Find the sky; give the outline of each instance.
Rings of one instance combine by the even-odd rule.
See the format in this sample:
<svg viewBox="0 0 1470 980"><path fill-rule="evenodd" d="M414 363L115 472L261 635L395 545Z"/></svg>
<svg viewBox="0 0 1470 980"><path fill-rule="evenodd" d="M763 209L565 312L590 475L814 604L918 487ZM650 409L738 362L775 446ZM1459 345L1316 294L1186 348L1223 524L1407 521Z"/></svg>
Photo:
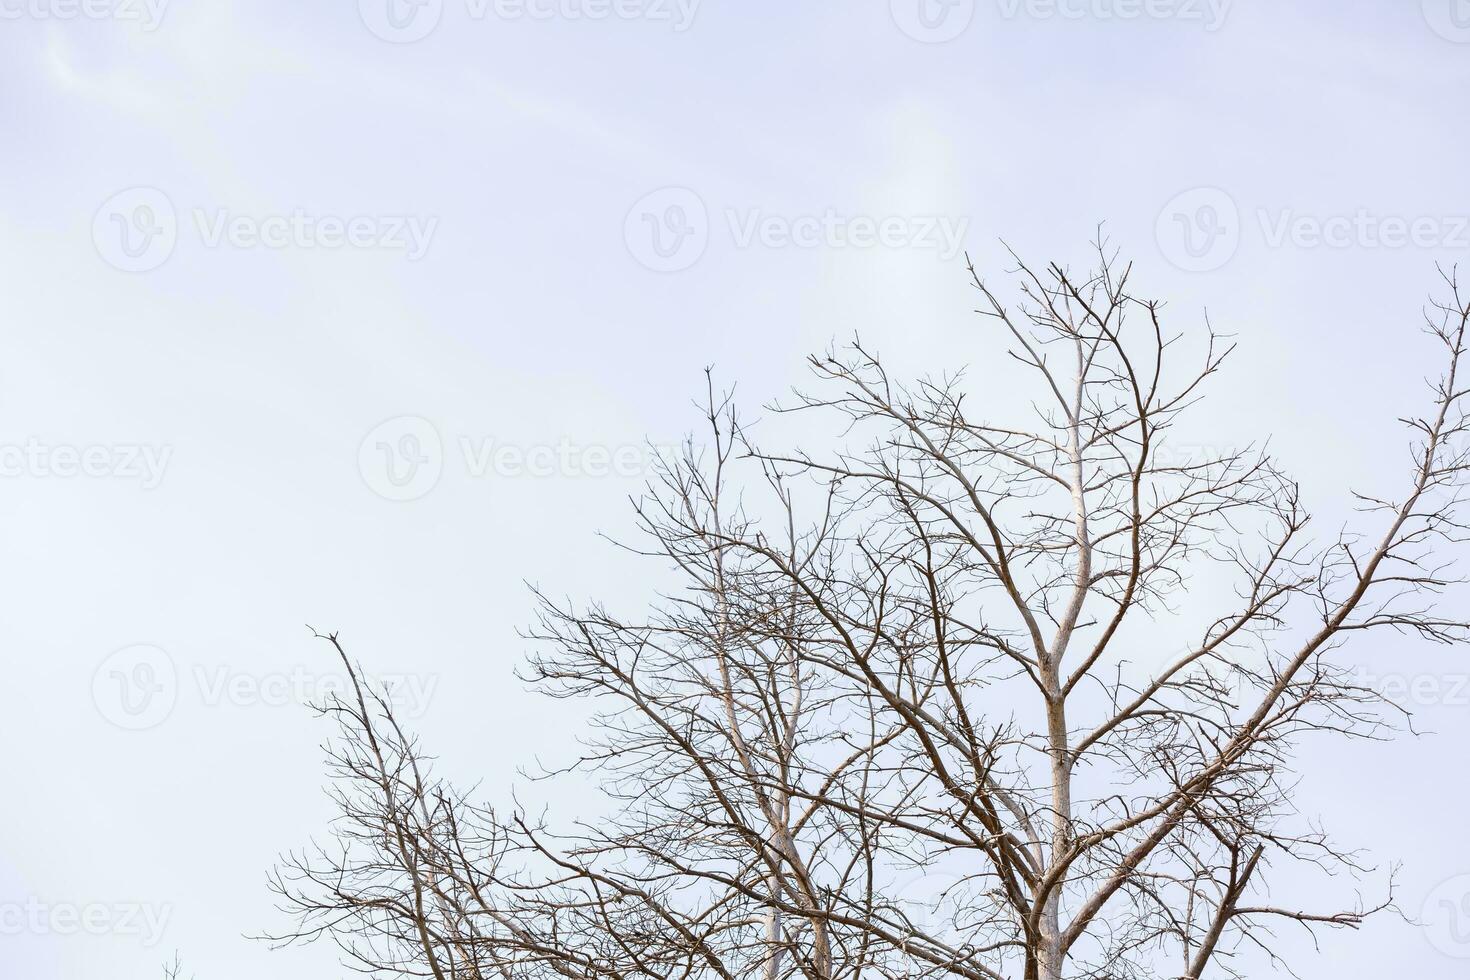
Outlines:
<svg viewBox="0 0 1470 980"><path fill-rule="evenodd" d="M0 779L0 973L9 978L155 977L176 951L199 980L314 980L345 975L328 946L273 951L250 937L282 926L264 882L277 855L326 832L319 721L303 705L342 681L314 628L334 631L374 677L390 679L446 772L507 800L518 766L572 751L579 707L543 701L513 677L533 608L527 585L636 610L651 597L642 568L598 536L625 536L650 451L695 428L704 367L736 390L748 416L804 378L803 356L857 333L903 374L969 367L976 398L1003 404L1021 394L976 316L964 256L998 277L1009 264L1002 241L1033 262L1084 262L1099 226L1182 330L1209 320L1240 348L1195 417L1199 445L1269 441L1329 530L1349 515L1348 488L1389 490L1406 457L1398 417L1421 410L1438 360L1417 329L1437 271L1469 254L1470 5L1461 0L874 0L797 4L750 0L0 0L0 663ZM1368 677L1409 690L1419 734L1380 744L1304 744L1297 802L1383 871L1398 863L1399 904L1421 925L1385 917L1314 952L1297 934L1281 935L1306 980L1462 976L1470 959L1470 844L1463 833L1470 685L1466 654L1380 636L1346 652ZM550 806L582 806L576 788L551 791Z"/></svg>

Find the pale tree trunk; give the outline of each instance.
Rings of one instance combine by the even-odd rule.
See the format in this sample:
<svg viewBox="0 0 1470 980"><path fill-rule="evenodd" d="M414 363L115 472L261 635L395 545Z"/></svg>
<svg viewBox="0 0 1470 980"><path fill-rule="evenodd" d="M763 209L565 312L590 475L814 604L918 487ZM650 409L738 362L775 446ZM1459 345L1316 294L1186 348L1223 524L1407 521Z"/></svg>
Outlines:
<svg viewBox="0 0 1470 980"><path fill-rule="evenodd" d="M1059 623L1051 650L1040 653L1047 724L1051 790L1051 865L1061 862L1071 844L1072 825L1071 773L1072 769L1062 662L1091 587L1092 563L1087 496L1087 478L1080 426L1087 371L1086 353L1080 341L1075 344L1077 371L1069 419L1072 516L1076 553L1075 588ZM1061 980L1065 958L1060 917L1062 877L1046 897L1040 921L1041 929L1038 969L1040 980Z"/></svg>

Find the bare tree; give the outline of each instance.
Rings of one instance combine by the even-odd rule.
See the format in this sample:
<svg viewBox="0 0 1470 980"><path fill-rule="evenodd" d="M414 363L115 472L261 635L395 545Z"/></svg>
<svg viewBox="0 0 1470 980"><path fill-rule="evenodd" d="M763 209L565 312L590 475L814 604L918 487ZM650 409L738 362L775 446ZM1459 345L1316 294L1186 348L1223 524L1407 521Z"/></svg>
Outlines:
<svg viewBox="0 0 1470 980"><path fill-rule="evenodd" d="M1239 953L1257 946L1274 958L1271 925L1282 920L1313 930L1355 926L1393 898L1318 911L1267 897L1271 869L1293 862L1329 873L1360 871L1356 858L1292 811L1290 754L1305 733L1373 738L1394 721L1393 706L1360 682L1338 651L1357 632L1387 629L1446 644L1464 641L1469 623L1436 611L1436 596L1455 582L1438 554L1459 541L1467 456L1463 359L1470 306L1450 274L1425 323L1448 362L1424 416L1408 419L1413 453L1393 496L1355 495L1362 527L1314 545L1297 486L1258 450L1184 454L1168 447L1230 349L1211 331L1169 335L1158 303L1133 297L1128 268L1101 246L1088 274L1017 264L1013 305L970 269L983 309L1037 389L1018 422L971 414L959 374L899 384L861 343L810 359L816 383L777 412L819 413L841 424L825 454L764 450L712 385L704 406L707 436L665 462L636 508L641 553L678 575L682 585L641 618L542 599L527 679L552 697L586 699L596 710L584 755L558 775L594 774L603 794L584 819L557 821L489 809L445 783L332 635L328 638L358 685L354 697L320 705L341 727L329 750L339 821L331 844L287 856L271 881L295 923L278 942L332 937L358 969L386 976L649 978L1021 978L1238 976Z"/></svg>

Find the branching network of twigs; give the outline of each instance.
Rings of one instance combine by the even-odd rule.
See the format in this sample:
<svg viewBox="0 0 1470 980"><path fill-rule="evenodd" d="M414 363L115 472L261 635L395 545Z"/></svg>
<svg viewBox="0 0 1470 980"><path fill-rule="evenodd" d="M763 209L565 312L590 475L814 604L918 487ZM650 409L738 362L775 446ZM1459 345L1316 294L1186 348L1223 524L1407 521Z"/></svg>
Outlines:
<svg viewBox="0 0 1470 980"><path fill-rule="evenodd" d="M594 712L584 754L562 774L593 781L604 798L596 818L555 821L487 807L439 778L384 696L329 634L356 688L319 706L340 728L329 744L331 789L340 815L328 844L285 855L270 881L294 924L271 938L283 943L330 938L367 974L458 980L747 980L955 977L964 980L1234 976L1244 950L1273 951L1272 926L1285 921L1314 931L1356 925L1393 899L1313 911L1270 898L1270 870L1288 862L1352 873L1358 862L1290 807L1291 749L1305 732L1372 738L1393 716L1337 652L1357 632L1385 629L1458 644L1470 625L1444 612L1438 596L1456 583L1445 556L1465 538L1467 300L1449 273L1425 323L1445 362L1423 416L1406 419L1413 453L1390 497L1358 496L1360 526L1323 543L1310 539L1299 489L1259 450L1179 454L1170 439L1231 350L1212 330L1169 334L1157 303L1133 296L1129 268L1101 245L1091 272L1019 264L1002 291L971 270L983 314L1036 384L1033 403L972 410L959 374L902 384L860 343L811 358L812 385L775 411L825 414L842 432L824 451L767 452L742 425L731 399L708 387L702 435L665 459L636 508L640 552L679 576L683 586L636 620L542 598L526 679L552 697L584 699ZM1212 597L1224 611L1190 622L1192 569L1234 582ZM1193 637L1162 652L1155 637ZM1007 411L1029 422L985 421Z"/></svg>

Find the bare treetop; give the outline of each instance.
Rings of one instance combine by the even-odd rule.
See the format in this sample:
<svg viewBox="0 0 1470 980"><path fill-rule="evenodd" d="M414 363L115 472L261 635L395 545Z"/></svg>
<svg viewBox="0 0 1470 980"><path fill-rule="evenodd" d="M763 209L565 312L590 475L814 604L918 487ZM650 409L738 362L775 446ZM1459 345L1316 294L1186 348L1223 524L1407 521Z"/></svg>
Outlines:
<svg viewBox="0 0 1470 980"><path fill-rule="evenodd" d="M1389 488L1358 495L1358 525L1325 540L1310 537L1298 487L1258 450L1182 455L1169 447L1232 350L1212 332L1165 327L1160 304L1134 296L1129 268L1099 247L1097 268L1084 275L1017 264L1010 298L971 270L985 321L1005 332L1012 364L1034 382L1029 404L989 404L954 371L903 384L859 343L810 359L815 382L777 411L826 413L846 429L838 447L766 452L710 383L702 437L665 462L636 508L640 552L678 573L683 585L636 620L543 598L527 680L552 697L586 699L595 712L583 757L552 777L591 778L607 799L590 818L494 811L439 780L384 698L360 684L355 699L320 706L340 723L329 770L341 815L331 844L286 857L272 883L297 923L279 941L333 937L356 967L385 976L618 978L959 977L965 980L1230 976L1247 949L1271 950L1273 924L1353 928L1392 897L1311 910L1266 890L1272 868L1292 863L1354 873L1355 856L1297 818L1290 803L1292 749L1305 732L1372 738L1393 717L1377 693L1356 682L1340 648L1358 631L1386 629L1440 643L1463 642L1470 625L1443 608L1469 463L1462 365L1470 307L1450 275L1426 325L1445 362L1423 416L1408 419L1413 457ZM1195 582L1234 581L1207 598L1224 613L1191 623Z"/></svg>

